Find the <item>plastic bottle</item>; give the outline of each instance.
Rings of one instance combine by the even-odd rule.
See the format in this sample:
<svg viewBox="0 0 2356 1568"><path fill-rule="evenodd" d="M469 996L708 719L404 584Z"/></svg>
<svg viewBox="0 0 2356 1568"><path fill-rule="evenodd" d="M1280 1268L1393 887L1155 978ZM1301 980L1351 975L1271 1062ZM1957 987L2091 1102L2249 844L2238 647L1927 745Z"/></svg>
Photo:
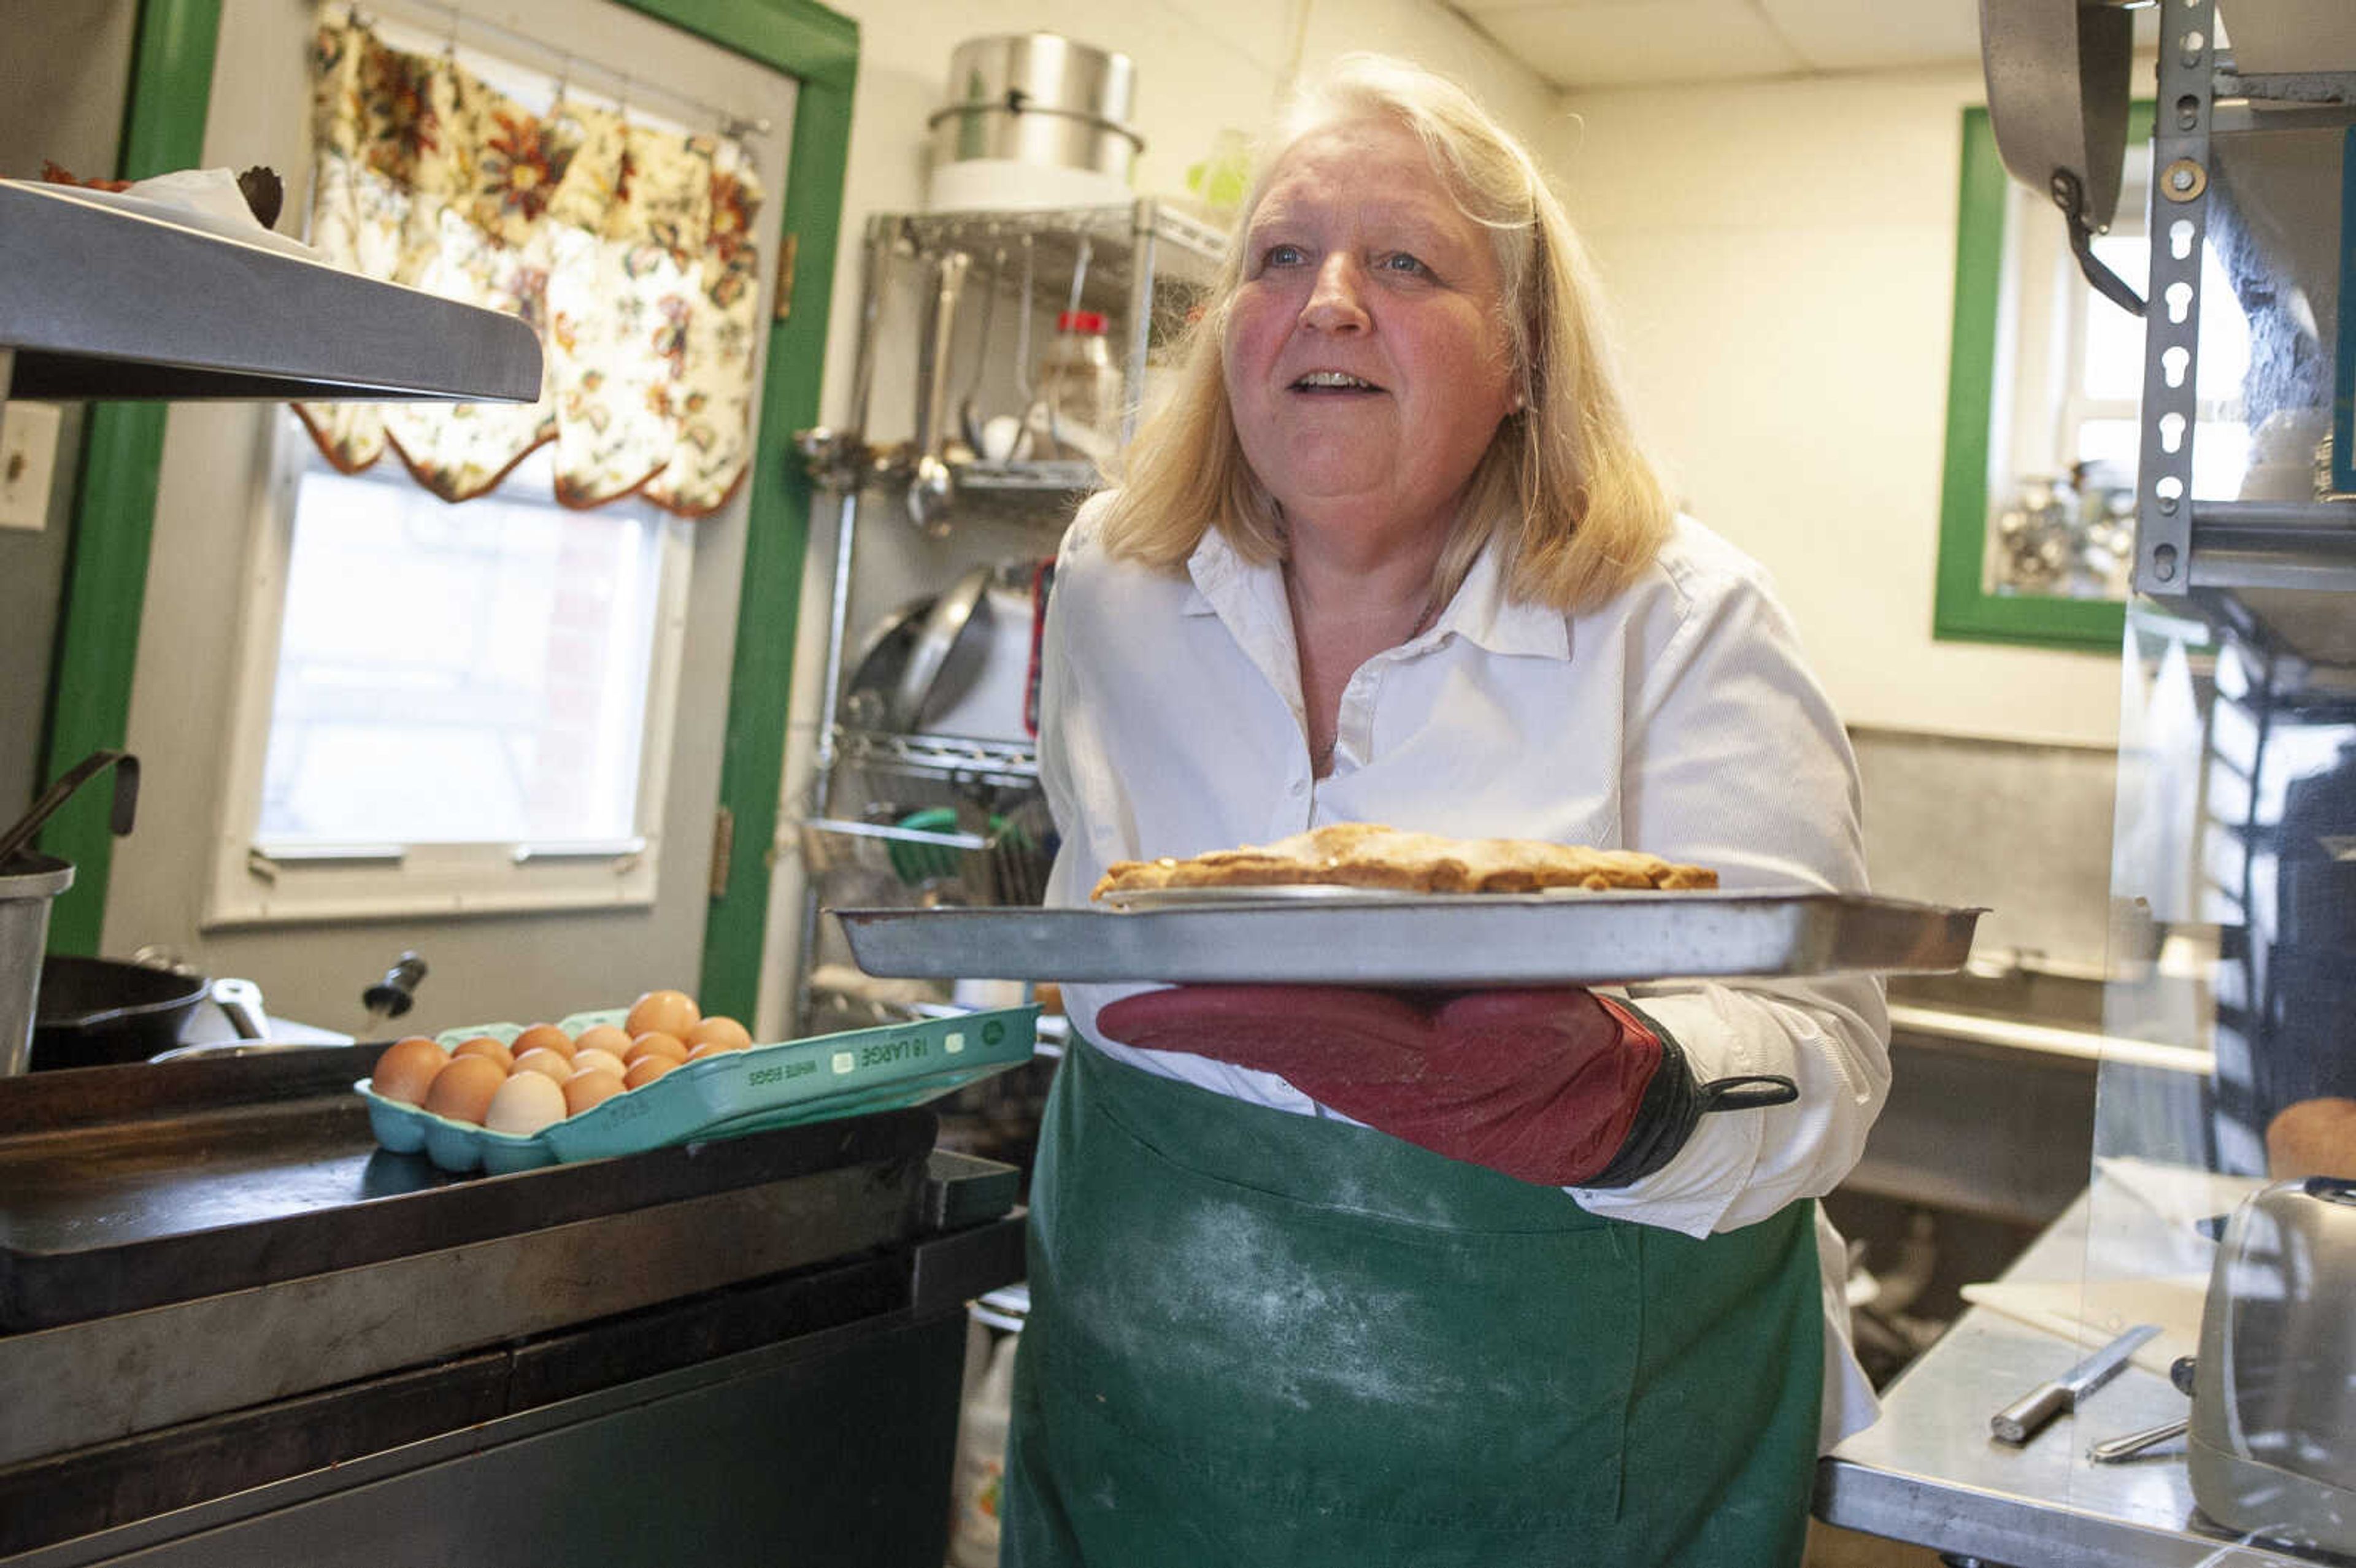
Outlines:
<svg viewBox="0 0 2356 1568"><path fill-rule="evenodd" d="M1119 441L1123 385L1122 373L1113 362L1106 338L1106 317L1098 312L1069 310L1058 314L1057 331L1043 357L1036 379L1037 400L1032 411L1033 455L1039 458L1087 459L1101 464L1110 459Z"/></svg>
<svg viewBox="0 0 2356 1568"><path fill-rule="evenodd" d="M1000 1553L1001 1498L1013 1363L1021 1335L1010 1333L997 1340L986 1372L962 1411L953 1488L952 1517L948 1558L951 1568L997 1568Z"/></svg>

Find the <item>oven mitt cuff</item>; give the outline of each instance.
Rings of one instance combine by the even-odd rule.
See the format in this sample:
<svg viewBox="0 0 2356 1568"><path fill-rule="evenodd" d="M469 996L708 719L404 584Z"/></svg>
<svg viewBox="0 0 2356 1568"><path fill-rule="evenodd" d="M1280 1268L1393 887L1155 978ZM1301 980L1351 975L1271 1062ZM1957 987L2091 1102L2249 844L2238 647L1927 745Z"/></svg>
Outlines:
<svg viewBox="0 0 2356 1568"><path fill-rule="evenodd" d="M1718 1079L1705 1084L1696 1081L1683 1049L1664 1026L1632 1004L1601 994L1596 999L1619 1019L1624 1030L1647 1034L1657 1040L1660 1055L1621 1147L1598 1173L1575 1184L1589 1189L1622 1189L1660 1170L1685 1147L1703 1115L1717 1111L1759 1108L1796 1101L1796 1084L1781 1075L1746 1075Z"/></svg>

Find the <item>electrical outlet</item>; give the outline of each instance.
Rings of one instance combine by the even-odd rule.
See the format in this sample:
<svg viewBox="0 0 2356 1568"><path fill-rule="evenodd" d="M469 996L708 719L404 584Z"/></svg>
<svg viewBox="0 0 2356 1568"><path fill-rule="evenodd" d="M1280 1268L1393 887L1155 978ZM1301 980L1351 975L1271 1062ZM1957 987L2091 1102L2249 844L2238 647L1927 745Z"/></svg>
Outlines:
<svg viewBox="0 0 2356 1568"><path fill-rule="evenodd" d="M46 525L62 413L55 404L18 400L0 404L0 527L40 531Z"/></svg>

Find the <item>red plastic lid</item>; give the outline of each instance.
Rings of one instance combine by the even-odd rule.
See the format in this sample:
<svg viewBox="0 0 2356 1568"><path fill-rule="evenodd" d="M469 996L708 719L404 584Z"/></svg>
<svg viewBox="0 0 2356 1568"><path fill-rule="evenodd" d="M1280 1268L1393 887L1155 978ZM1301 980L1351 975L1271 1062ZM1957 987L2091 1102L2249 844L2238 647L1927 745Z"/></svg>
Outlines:
<svg viewBox="0 0 2356 1568"><path fill-rule="evenodd" d="M1103 313L1092 311L1066 311L1059 313L1056 329L1061 332L1076 332L1102 335L1107 329L1107 318Z"/></svg>

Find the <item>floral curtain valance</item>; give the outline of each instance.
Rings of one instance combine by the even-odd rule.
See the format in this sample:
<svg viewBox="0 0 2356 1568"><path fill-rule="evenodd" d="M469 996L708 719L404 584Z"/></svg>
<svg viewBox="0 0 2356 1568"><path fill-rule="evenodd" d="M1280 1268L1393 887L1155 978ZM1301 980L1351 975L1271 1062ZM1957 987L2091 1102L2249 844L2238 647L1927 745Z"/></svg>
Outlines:
<svg viewBox="0 0 2356 1568"><path fill-rule="evenodd" d="M391 49L362 25L322 17L314 51L316 163L310 243L347 269L522 316L541 335L546 366L538 404L305 404L296 409L327 459L347 473L368 468L391 446L422 485L451 502L484 494L536 446L552 442L559 500L587 508L636 494L678 515L705 516L726 503L749 459L759 273L752 225L761 195L743 149L712 137L663 133L593 106L560 101L543 117L483 82L452 59Z"/></svg>

